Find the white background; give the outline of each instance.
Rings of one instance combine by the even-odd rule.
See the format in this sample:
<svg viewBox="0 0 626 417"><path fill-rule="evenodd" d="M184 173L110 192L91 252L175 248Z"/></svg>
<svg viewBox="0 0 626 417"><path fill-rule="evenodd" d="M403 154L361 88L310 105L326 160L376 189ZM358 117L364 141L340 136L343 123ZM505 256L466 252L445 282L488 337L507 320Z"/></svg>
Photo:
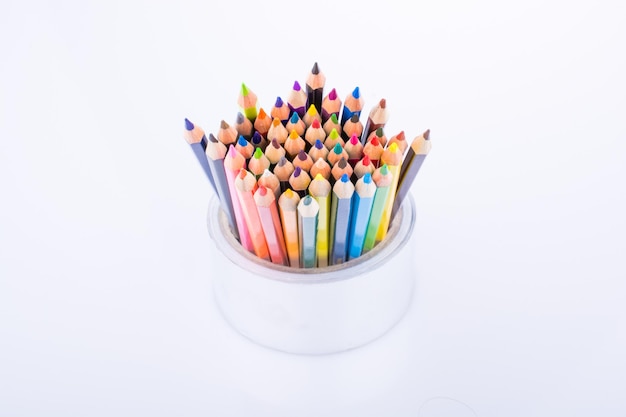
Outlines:
<svg viewBox="0 0 626 417"><path fill-rule="evenodd" d="M301 3L284 1L118 2L2 2L0 23L0 416L550 416L622 416L626 414L626 220L626 80L626 12L620 2L458 2L358 1ZM417 293L406 318L382 339L352 352L321 357L303 357L275 352L250 343L225 324L213 302L205 214L212 190L182 136L184 117L215 133L221 119L234 122L241 81L258 94L261 106L268 110L278 94L285 97L295 80L303 82L315 60L342 98L358 84L369 108L384 96L392 113L387 132L404 131L410 139L430 127L433 147L412 189L417 205Z"/></svg>

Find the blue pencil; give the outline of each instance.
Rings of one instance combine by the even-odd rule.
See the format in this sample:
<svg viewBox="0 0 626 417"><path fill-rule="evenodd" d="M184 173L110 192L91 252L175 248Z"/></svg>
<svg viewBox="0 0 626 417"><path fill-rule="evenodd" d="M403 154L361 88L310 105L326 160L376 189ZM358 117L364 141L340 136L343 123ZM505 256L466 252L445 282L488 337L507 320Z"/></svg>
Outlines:
<svg viewBox="0 0 626 417"><path fill-rule="evenodd" d="M331 246L330 255L330 265L340 264L346 261L347 256L348 240L352 203L352 198L355 188L347 174L343 174L340 179L334 185L332 191L330 229L330 240Z"/></svg>
<svg viewBox="0 0 626 417"><path fill-rule="evenodd" d="M350 227L350 231L348 255L349 260L359 257L362 253L363 246L375 195L377 186L372 179L370 172L366 174L358 180L355 186L355 192L353 198L352 213Z"/></svg>
<svg viewBox="0 0 626 417"><path fill-rule="evenodd" d="M196 126L185 117L185 128L183 136L186 141L190 146L193 152L205 173L215 193L219 195L217 189L213 176L208 163L207 157L205 153L207 144L207 139L202 128Z"/></svg>

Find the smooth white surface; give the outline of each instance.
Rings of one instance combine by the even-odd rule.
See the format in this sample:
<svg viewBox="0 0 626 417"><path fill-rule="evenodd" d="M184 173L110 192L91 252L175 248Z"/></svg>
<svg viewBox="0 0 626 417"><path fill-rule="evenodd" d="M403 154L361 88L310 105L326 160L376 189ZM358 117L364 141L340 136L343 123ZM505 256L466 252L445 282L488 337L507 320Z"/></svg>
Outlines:
<svg viewBox="0 0 626 417"><path fill-rule="evenodd" d="M386 2L319 2L308 6L291 2L3 2L0 26L0 415L7 416L472 416L623 416L626 412L626 282L625 253L626 103L626 12L620 2L404 2L393 0ZM238 88L244 80L268 108L278 94L286 96L294 80L303 81L315 60L342 97L360 85L368 107L385 96L391 112L388 131L404 130L410 138L430 127L433 149L412 189L418 206L417 235L419 274L414 303L406 318L387 336L359 350L326 357L301 357L277 353L252 344L225 325L212 300L205 216L211 189L181 136L184 116L212 132L222 119L234 121Z"/></svg>

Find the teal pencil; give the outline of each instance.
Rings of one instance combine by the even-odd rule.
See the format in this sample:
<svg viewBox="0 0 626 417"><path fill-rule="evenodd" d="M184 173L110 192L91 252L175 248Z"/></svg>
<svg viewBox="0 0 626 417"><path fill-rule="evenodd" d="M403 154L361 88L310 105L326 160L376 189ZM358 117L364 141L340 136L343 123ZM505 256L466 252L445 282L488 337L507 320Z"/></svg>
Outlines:
<svg viewBox="0 0 626 417"><path fill-rule="evenodd" d="M330 261L331 265L341 264L346 261L348 244L348 240L352 203L352 198L355 188L347 174L343 174L340 179L334 185L332 191L330 229L331 254Z"/></svg>
<svg viewBox="0 0 626 417"><path fill-rule="evenodd" d="M317 223L319 208L317 201L309 195L301 199L297 206L298 218L298 227L300 251L300 265L305 268L311 268L316 267L317 263L316 248L316 239Z"/></svg>
<svg viewBox="0 0 626 417"><path fill-rule="evenodd" d="M350 227L348 257L349 260L359 257L362 252L365 239L365 235L369 221L370 216L377 187L370 173L367 173L357 181L353 198L352 213Z"/></svg>

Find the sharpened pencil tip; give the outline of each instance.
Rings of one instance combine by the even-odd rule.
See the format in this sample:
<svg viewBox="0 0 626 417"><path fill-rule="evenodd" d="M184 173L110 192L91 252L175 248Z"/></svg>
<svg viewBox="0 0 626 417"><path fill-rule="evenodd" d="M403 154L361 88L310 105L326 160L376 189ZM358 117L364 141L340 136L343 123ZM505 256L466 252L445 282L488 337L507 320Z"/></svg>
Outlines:
<svg viewBox="0 0 626 417"><path fill-rule="evenodd" d="M386 107L386 98L385 100L384 98L380 100L379 104L380 108L385 109Z"/></svg>
<svg viewBox="0 0 626 417"><path fill-rule="evenodd" d="M336 113L332 113L331 117L330 119L333 124L338 124L338 118Z"/></svg>
<svg viewBox="0 0 626 417"><path fill-rule="evenodd" d="M337 163L340 169L345 169L348 164L347 159L346 161L345 157L342 157Z"/></svg>
<svg viewBox="0 0 626 417"><path fill-rule="evenodd" d="M258 192L261 196L265 196L267 193L267 188L265 186L261 185L258 188Z"/></svg>
<svg viewBox="0 0 626 417"><path fill-rule="evenodd" d="M338 95L335 88L333 88L330 92L328 96L329 99L332 100L336 100Z"/></svg>
<svg viewBox="0 0 626 417"><path fill-rule="evenodd" d="M303 198L302 203L306 206L307 206L311 204L313 199L310 195L307 195Z"/></svg>
<svg viewBox="0 0 626 417"><path fill-rule="evenodd" d="M382 137L384 134L383 128L381 127L380 127L376 129L376 131L375 135L378 137Z"/></svg>
<svg viewBox="0 0 626 417"><path fill-rule="evenodd" d="M213 143L218 143L218 139L211 133L209 133L209 137L208 140Z"/></svg>
<svg viewBox="0 0 626 417"><path fill-rule="evenodd" d="M347 173L345 173L341 176L340 181L344 183L345 183L349 181L350 179Z"/></svg>
<svg viewBox="0 0 626 417"><path fill-rule="evenodd" d="M296 80L293 85L293 90L298 91L302 90L301 89L301 87L298 81Z"/></svg>
<svg viewBox="0 0 626 417"><path fill-rule="evenodd" d="M296 178L300 176L302 171L301 166L300 168L299 166L294 169L293 176Z"/></svg>
<svg viewBox="0 0 626 417"><path fill-rule="evenodd" d="M275 117L272 121L272 126L277 127L280 123L281 125L281 120L279 118Z"/></svg>
<svg viewBox="0 0 626 417"><path fill-rule="evenodd" d="M343 148L339 142L337 142L333 148L333 152L338 155L342 154Z"/></svg>
<svg viewBox="0 0 626 417"><path fill-rule="evenodd" d="M351 122L356 123L359 121L359 115L355 113L355 114L352 115L350 119Z"/></svg>
<svg viewBox="0 0 626 417"><path fill-rule="evenodd" d="M263 139L262 135L257 131L255 131L251 140L252 143L256 145L258 145L262 143Z"/></svg>
<svg viewBox="0 0 626 417"><path fill-rule="evenodd" d="M428 128L423 134L423 136L425 140L429 140L429 137L430 131Z"/></svg>
<svg viewBox="0 0 626 417"><path fill-rule="evenodd" d="M194 124L186 118L185 119L185 126L186 130L190 131L194 129Z"/></svg>
<svg viewBox="0 0 626 417"><path fill-rule="evenodd" d="M316 139L314 146L316 149L320 150L324 147L323 143L320 139Z"/></svg>
<svg viewBox="0 0 626 417"><path fill-rule="evenodd" d="M247 172L245 168L241 168L238 174L238 177L241 179L245 179Z"/></svg>
<svg viewBox="0 0 626 417"><path fill-rule="evenodd" d="M371 161L368 155L366 155L362 158L362 162L361 160L363 166L369 166L371 163Z"/></svg>
<svg viewBox="0 0 626 417"><path fill-rule="evenodd" d="M302 161L306 161L308 156L306 152L304 150L300 150L297 155L298 159Z"/></svg>
<svg viewBox="0 0 626 417"><path fill-rule="evenodd" d="M353 133L350 139L350 143L353 145L357 145L360 141L356 134L357 133Z"/></svg>
<svg viewBox="0 0 626 417"><path fill-rule="evenodd" d="M311 71L312 73L316 75L319 74L320 71L319 70L318 64L319 63L315 62Z"/></svg>
<svg viewBox="0 0 626 417"><path fill-rule="evenodd" d="M278 163L277 164L278 167L283 167L288 161L285 156L281 156Z"/></svg>
<svg viewBox="0 0 626 417"><path fill-rule="evenodd" d="M353 90L352 95L355 99L361 98L360 97L360 91L358 86Z"/></svg>
<svg viewBox="0 0 626 417"><path fill-rule="evenodd" d="M275 107L279 108L283 106L284 103L283 102L282 98L279 96L278 96L275 103Z"/></svg>
<svg viewBox="0 0 626 417"><path fill-rule="evenodd" d="M244 121L245 116L240 112L238 112L236 118L236 124L242 124Z"/></svg>
<svg viewBox="0 0 626 417"><path fill-rule="evenodd" d="M238 139L237 145L238 144L240 146L245 147L248 143L246 139L241 135L240 135Z"/></svg>
<svg viewBox="0 0 626 417"><path fill-rule="evenodd" d="M281 147L281 146L277 139L275 137L271 142L271 146L276 149L280 149Z"/></svg>
<svg viewBox="0 0 626 417"><path fill-rule="evenodd" d="M291 123L294 124L299 123L297 122L301 119L300 118L297 112L294 111L294 112L291 117L290 120Z"/></svg>
<svg viewBox="0 0 626 417"><path fill-rule="evenodd" d="M242 81L241 88L241 95L246 96L249 94L249 90L247 86Z"/></svg>
<svg viewBox="0 0 626 417"><path fill-rule="evenodd" d="M315 119L314 119L311 125L312 128L315 129L319 129L321 126L320 122L317 118Z"/></svg>
<svg viewBox="0 0 626 417"><path fill-rule="evenodd" d="M339 136L339 134L336 128L333 128L330 133L329 136L330 139L333 140L338 138Z"/></svg>
<svg viewBox="0 0 626 417"><path fill-rule="evenodd" d="M225 120L221 120L220 124L220 128L223 129L228 129L230 126Z"/></svg>
<svg viewBox="0 0 626 417"><path fill-rule="evenodd" d="M380 173L383 175L387 175L389 172L389 170L387 164L383 164L380 169Z"/></svg>
<svg viewBox="0 0 626 417"><path fill-rule="evenodd" d="M368 172L362 177L365 184L370 184L372 182L372 178L370 173Z"/></svg>
<svg viewBox="0 0 626 417"><path fill-rule="evenodd" d="M261 148L257 147L254 152L253 157L256 159L260 159L264 154Z"/></svg>

